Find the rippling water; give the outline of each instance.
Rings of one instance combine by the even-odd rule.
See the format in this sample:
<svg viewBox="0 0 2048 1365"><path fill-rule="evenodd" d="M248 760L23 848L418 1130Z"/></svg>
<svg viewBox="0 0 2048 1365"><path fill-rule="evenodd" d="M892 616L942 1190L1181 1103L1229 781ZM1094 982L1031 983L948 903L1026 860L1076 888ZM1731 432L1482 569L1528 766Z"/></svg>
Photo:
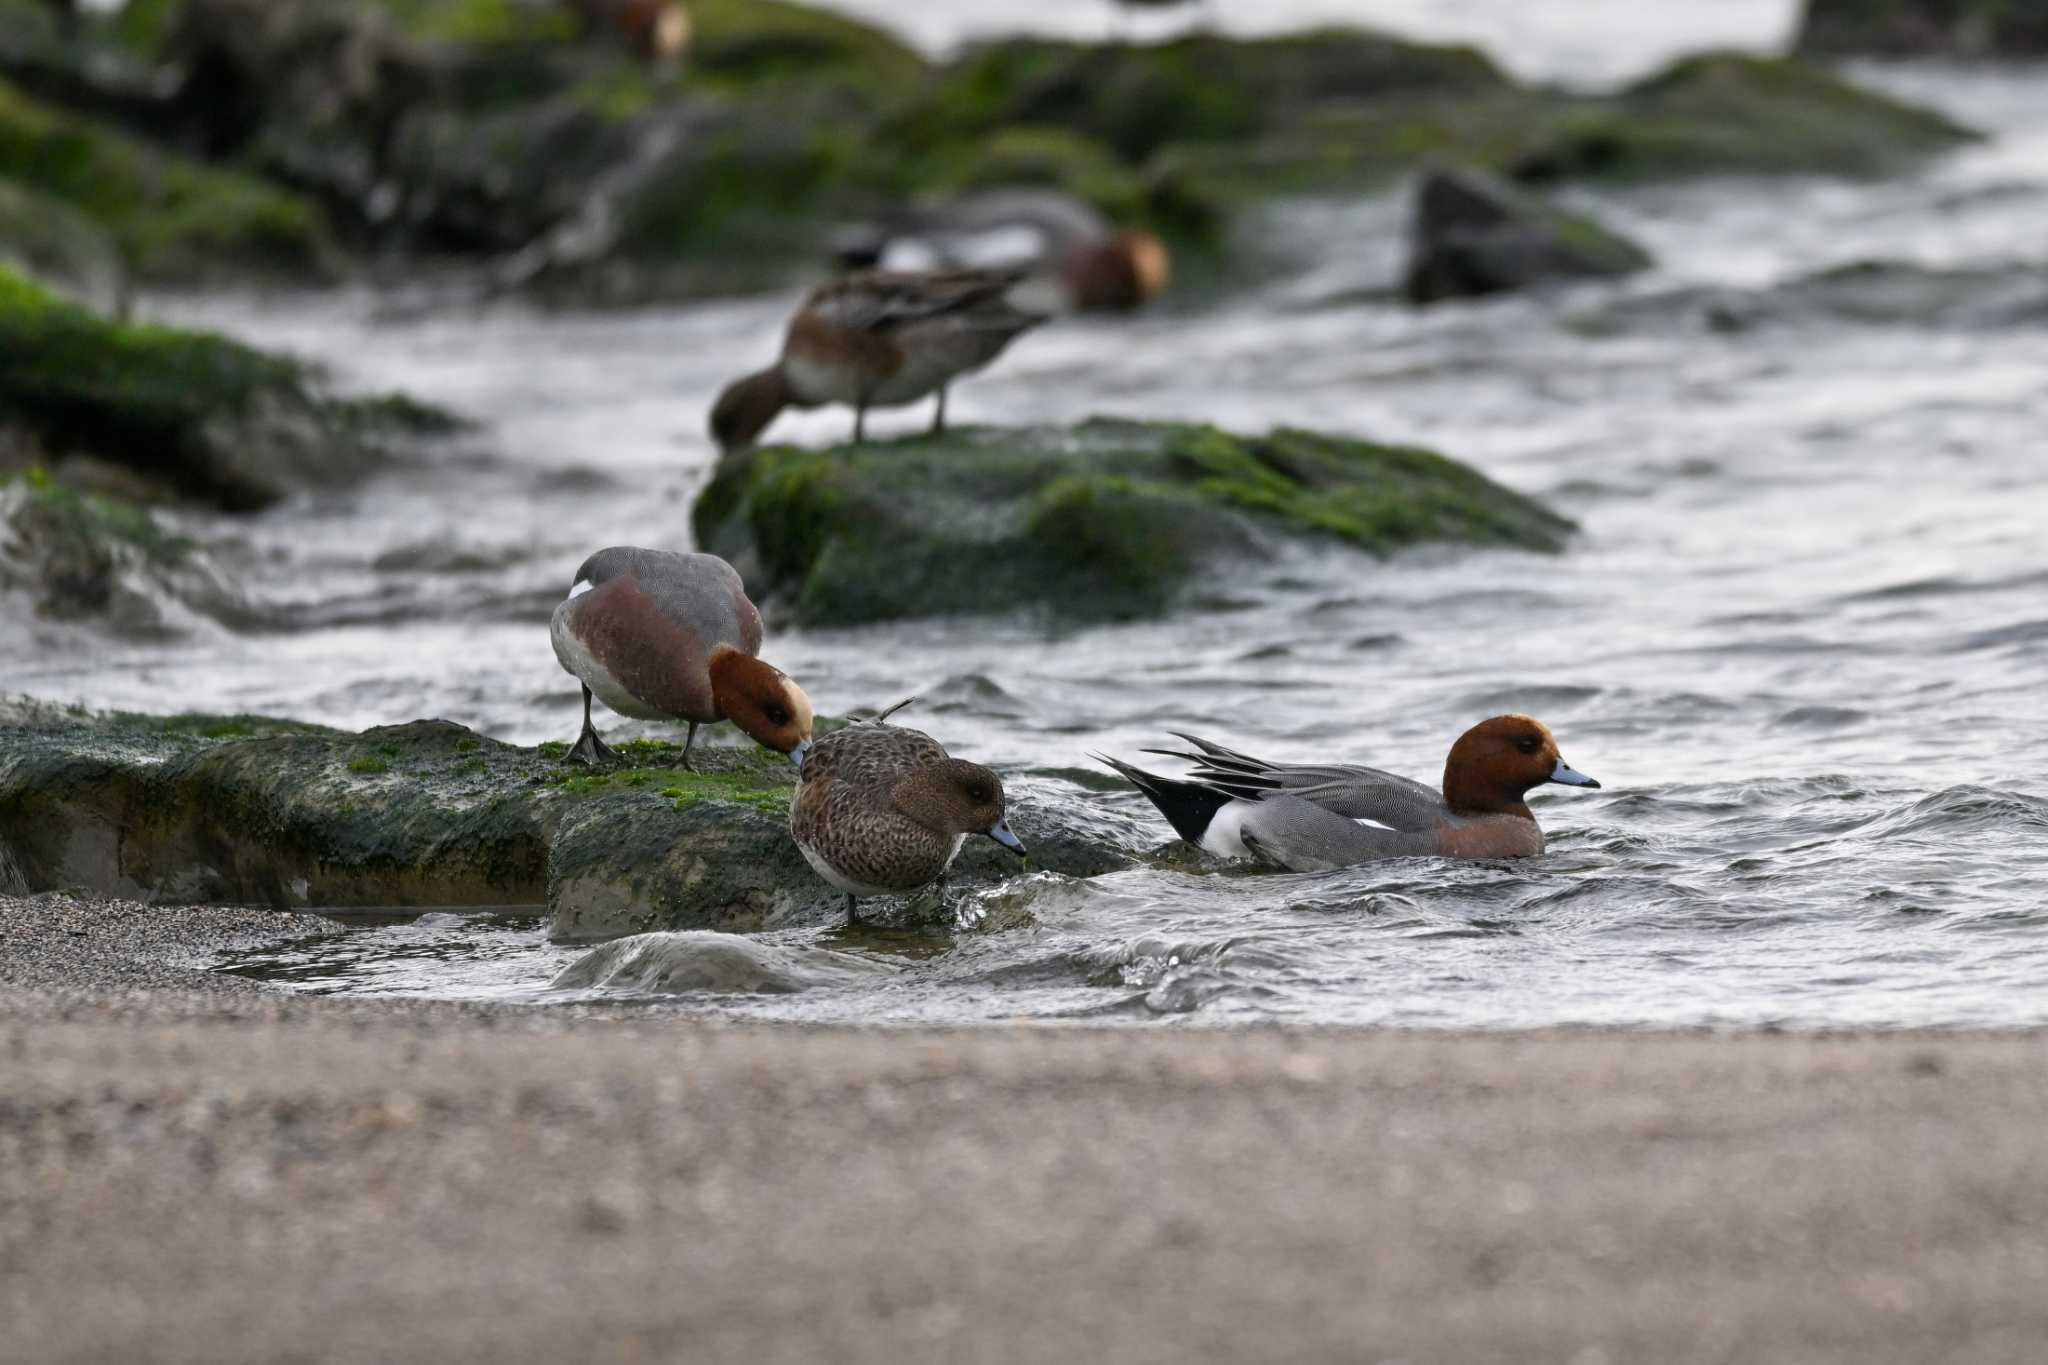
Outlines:
<svg viewBox="0 0 2048 1365"><path fill-rule="evenodd" d="M1991 143L1889 183L1724 180L1573 196L1653 247L1663 266L1635 281L1416 313L1373 298L1396 274L1401 198L1287 205L1257 227L1284 270L1215 305L1045 329L953 398L960 420L1060 421L1094 412L1205 418L1243 429L1293 423L1438 446L1578 518L1585 533L1565 557L1428 552L1379 563L1334 550L1306 551L1213 584L1210 608L1139 626L1063 630L1026 618L771 634L768 653L831 711L924 695L920 721L958 752L1016 772L1072 769L1187 728L1275 758L1351 758L1434 779L1450 740L1476 718L1511 708L1539 714L1605 790L1538 801L1554 851L1528 865L1399 863L1311 877L1146 869L1083 883L1031 877L969 900L956 936L777 935L792 953L842 947L900 970L792 994L683 996L683 1007L751 1016L873 1020L1157 1019L1515 1026L1557 1024L2005 1025L2048 1021L2048 585L2042 436L2048 421L2048 88L2042 71L1964 72L1929 66L1866 73L1997 133ZM684 543L689 502L711 459L701 422L718 383L772 354L787 296L593 317L344 296L159 300L157 311L321 357L349 384L404 387L488 419L472 454L243 521L185 517L276 628L124 645L78 628L0 621L0 687L103 706L269 710L351 726L441 714L520 742L572 735L578 696L545 642L545 613L586 551L605 542ZM316 989L536 998L577 952L546 946L536 922L437 915L362 929L242 965ZM799 440L838 438L844 414L808 414L776 432ZM1163 842L1165 823L1105 781L1103 796ZM917 429L920 410L882 416L883 431Z"/></svg>

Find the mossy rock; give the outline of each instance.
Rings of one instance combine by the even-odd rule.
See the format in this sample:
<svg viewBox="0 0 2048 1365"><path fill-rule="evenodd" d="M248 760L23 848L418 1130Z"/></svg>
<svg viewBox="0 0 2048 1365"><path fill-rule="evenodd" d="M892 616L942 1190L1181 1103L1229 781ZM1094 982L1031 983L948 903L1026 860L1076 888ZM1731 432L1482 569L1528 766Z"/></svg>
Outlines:
<svg viewBox="0 0 2048 1365"><path fill-rule="evenodd" d="M247 175L203 165L147 145L108 126L52 110L0 80L0 176L70 205L113 237L133 272L147 280L190 285L196 277L258 275L331 278L339 267L334 243L320 210L303 197Z"/></svg>
<svg viewBox="0 0 2048 1365"><path fill-rule="evenodd" d="M1034 39L1007 40L979 47L949 69L927 97L907 111L900 131L909 139L976 138L1010 125L1061 127L1098 140L1127 162L1140 162L1171 144L1244 142L1289 126L1307 110L1345 104L1381 104L1424 96L1468 96L1505 87L1507 79L1475 48L1422 45L1360 30L1329 29L1242 41L1205 32L1158 44L1086 44Z"/></svg>
<svg viewBox="0 0 2048 1365"><path fill-rule="evenodd" d="M1569 177L1643 178L1726 172L1878 175L1977 139L1977 134L1939 113L1883 96L1808 63L1736 53L1710 53L1688 58L1610 99L1570 103L1533 128L1534 140L1513 157L1513 170L1529 180Z"/></svg>
<svg viewBox="0 0 2048 1365"><path fill-rule="evenodd" d="M26 428L51 454L84 453L136 471L167 490L235 510L254 509L301 488L354 482L415 442L454 429L453 418L399 398L348 402L322 396L302 366L207 333L112 322L95 316L0 267L0 424Z"/></svg>
<svg viewBox="0 0 2048 1365"><path fill-rule="evenodd" d="M116 499L60 486L39 468L0 483L0 589L26 594L38 615L46 619L96 622L127 636L162 636L180 633L197 618L239 624L249 617L246 608L199 546L162 524L149 509Z"/></svg>
<svg viewBox="0 0 2048 1365"><path fill-rule="evenodd" d="M726 742L727 726L700 733L691 771L679 770L680 746L644 741L620 745L630 767L600 774L562 765L556 745L532 749L502 744L445 721L424 720L351 734L251 716L92 715L70 707L0 702L0 867L13 867L17 892L77 888L155 902L232 901L292 908L548 905L556 938L585 941L656 929L756 929L829 921L841 913L841 897L809 868L788 837L787 808L795 771L782 756ZM1071 784L1027 778L1010 817L1038 867L1084 877L1128 866L1145 838ZM962 857L952 877L968 882L1015 873L1016 864Z"/></svg>
<svg viewBox="0 0 2048 1365"><path fill-rule="evenodd" d="M805 624L831 625L930 615L1036 609L1080 619L1144 617L1165 612L1202 569L1222 557L1267 555L1276 536L1329 538L1378 555L1431 540L1556 552L1573 528L1568 519L1433 452L1285 429L1255 439L1188 424L1095 419L1070 428L965 428L934 436L821 450L773 446L724 460L692 510L698 542L739 566L755 599L784 606Z"/></svg>
<svg viewBox="0 0 2048 1365"><path fill-rule="evenodd" d="M2039 0L1805 0L1803 18L1796 45L1800 52L1825 56L1870 55L1923 57L1939 54L1972 57L2036 56L2048 52L2048 5Z"/></svg>
<svg viewBox="0 0 2048 1365"><path fill-rule="evenodd" d="M21 184L0 180L0 268L10 268L59 292L72 301L102 314L117 314L125 308L128 292L127 274L118 245L94 220L62 201L33 191Z"/></svg>

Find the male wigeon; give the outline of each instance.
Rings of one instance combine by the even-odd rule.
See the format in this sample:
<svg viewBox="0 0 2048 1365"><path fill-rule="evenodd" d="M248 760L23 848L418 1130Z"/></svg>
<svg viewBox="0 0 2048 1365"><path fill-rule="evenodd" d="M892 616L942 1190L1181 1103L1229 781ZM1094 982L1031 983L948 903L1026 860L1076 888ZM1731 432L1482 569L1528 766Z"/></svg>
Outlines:
<svg viewBox="0 0 2048 1365"><path fill-rule="evenodd" d="M681 764L686 769L698 725L728 719L765 747L795 755L813 731L812 705L802 688L780 671L756 658L762 636L761 618L735 570L719 556L618 546L597 551L579 567L567 598L555 608L551 622L551 640L560 665L583 683L584 727L568 758L591 764L616 761L616 754L596 733L590 711L593 693L615 712L637 718L686 720L689 728Z"/></svg>
<svg viewBox="0 0 2048 1365"><path fill-rule="evenodd" d="M582 20L587 31L612 30L623 38L638 54L651 60L669 60L681 54L690 42L693 27L689 12L675 0L568 0L568 5Z"/></svg>
<svg viewBox="0 0 2048 1365"><path fill-rule="evenodd" d="M835 239L835 253L844 268L923 269L942 267L1016 267L1049 284L1063 311L1131 310L1157 297L1171 281L1171 256L1163 242L1149 232L1117 229L1087 202L1057 190L1019 188L984 191L937 204L902 208L877 223L845 227Z"/></svg>
<svg viewBox="0 0 2048 1365"><path fill-rule="evenodd" d="M847 923L858 923L857 898L913 892L945 874L968 834L983 834L1021 855L1026 849L1006 825L1004 792L999 776L987 767L949 757L944 748L924 733L877 720L851 725L815 740L803 755L791 808L790 833L806 860L827 882L846 895Z"/></svg>
<svg viewBox="0 0 2048 1365"><path fill-rule="evenodd" d="M946 388L953 379L988 365L1021 333L1042 322L1054 311L1035 298L1026 271L1010 269L910 273L867 271L818 288L808 296L789 324L780 358L773 366L729 384L714 404L710 424L713 439L727 452L749 446L784 408L845 404L855 408L854 442L864 441L864 418L869 407L905 405L937 393L933 432L944 430Z"/></svg>
<svg viewBox="0 0 2048 1365"><path fill-rule="evenodd" d="M1321 871L1381 858L1404 856L1502 858L1540 855L1545 837L1524 799L1529 790L1549 782L1596 789L1601 783L1565 764L1549 729L1526 715L1505 715L1483 721L1462 734L1448 754L1441 793L1419 782L1372 768L1343 765L1269 763L1183 733L1199 753L1147 750L1189 759L1198 765L1186 780L1165 779L1109 757L1102 760L1145 793L1184 839L1220 856L1257 859L1290 871Z"/></svg>

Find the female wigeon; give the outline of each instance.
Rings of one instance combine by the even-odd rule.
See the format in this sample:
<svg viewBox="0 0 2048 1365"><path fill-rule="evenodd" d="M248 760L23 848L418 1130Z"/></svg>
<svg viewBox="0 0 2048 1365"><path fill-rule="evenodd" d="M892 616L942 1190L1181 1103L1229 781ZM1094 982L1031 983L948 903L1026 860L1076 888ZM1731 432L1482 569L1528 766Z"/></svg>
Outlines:
<svg viewBox="0 0 2048 1365"><path fill-rule="evenodd" d="M1160 295L1171 281L1171 253L1155 235L1142 231L1119 231L1089 203L1057 190L1020 188L984 191L934 205L901 209L880 223L842 229L834 251L845 268L1017 267L1050 284L1062 311L1131 310Z"/></svg>
<svg viewBox="0 0 2048 1365"><path fill-rule="evenodd" d="M1482 721L1460 736L1448 754L1441 793L1411 779L1359 766L1269 763L1183 733L1199 753L1147 750L1189 759L1198 765L1187 780L1166 779L1108 757L1102 760L1137 786L1164 814L1182 838L1220 856L1257 859L1290 871L1319 871L1397 855L1502 858L1540 855L1545 837L1524 799L1530 789L1548 783L1597 788L1601 783L1565 764L1549 729L1526 715L1505 715Z"/></svg>
<svg viewBox="0 0 2048 1365"><path fill-rule="evenodd" d="M937 393L933 432L944 430L946 387L953 379L986 366L1018 335L1045 320L1054 309L1034 306L1027 273L1013 269L914 273L864 272L821 287L809 295L790 323L777 364L729 384L714 404L710 424L713 437L726 453L750 445L783 408L846 404L855 408L854 442L864 441L864 415L869 407L905 405Z"/></svg>
<svg viewBox="0 0 2048 1365"><path fill-rule="evenodd" d="M617 755L595 732L590 710L593 693L615 712L637 718L685 720L690 724L681 764L685 769L698 724L728 719L765 747L795 755L813 731L812 706L804 690L783 673L756 658L762 636L761 618L733 567L717 556L618 546L596 551L578 570L567 598L554 610L551 639L560 665L583 683L584 727L568 758L585 763L613 762Z"/></svg>
<svg viewBox="0 0 2048 1365"><path fill-rule="evenodd" d="M943 747L924 733L876 721L857 723L817 739L803 756L791 808L791 834L801 853L819 875L846 896L848 924L858 922L857 897L913 892L944 875L968 834L984 834L1021 855L1026 849L1006 825L1003 786L997 774L985 766L951 758Z"/></svg>

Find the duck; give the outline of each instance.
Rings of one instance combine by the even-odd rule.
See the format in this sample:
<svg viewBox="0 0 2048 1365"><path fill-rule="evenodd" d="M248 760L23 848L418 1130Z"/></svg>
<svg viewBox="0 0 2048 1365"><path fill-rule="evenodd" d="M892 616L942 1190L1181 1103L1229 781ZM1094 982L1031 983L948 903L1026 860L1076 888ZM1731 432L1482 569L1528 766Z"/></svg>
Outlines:
<svg viewBox="0 0 2048 1365"><path fill-rule="evenodd" d="M1369 767L1334 764L1286 764L1257 759L1187 733L1173 732L1196 751L1148 750L1197 764L1186 779L1167 779L1105 755L1096 757L1144 793L1185 840L1219 856L1257 860L1291 872L1323 871L1388 857L1419 856L1489 859L1538 856L1545 850L1544 834L1524 799L1531 789L1548 783L1599 789L1600 782L1566 764L1551 730L1530 716L1512 713L1483 720L1460 735L1448 754L1441 792L1418 781Z"/></svg>
<svg viewBox="0 0 2048 1365"><path fill-rule="evenodd" d="M942 745L923 732L889 724L885 714L826 734L805 747L790 811L790 834L808 864L846 898L846 924L859 924L859 898L911 893L940 878L950 866L968 835L984 835L1022 857L1027 849L1007 825L1002 779L989 767L951 757Z"/></svg>
<svg viewBox="0 0 2048 1365"><path fill-rule="evenodd" d="M813 706L803 689L787 675L756 657L762 640L761 617L734 568L719 556L615 545L591 554L577 571L568 595L552 613L550 634L560 666L582 682L584 725L568 760L591 765L616 763L618 754L599 737L590 714L593 695L618 715L686 721L689 727L680 766L691 769L690 752L699 725L728 719L760 744L798 760L813 730Z"/></svg>
<svg viewBox="0 0 2048 1365"><path fill-rule="evenodd" d="M1088 202L1055 189L1018 187L986 190L931 205L899 209L878 222L845 226L835 236L832 250L844 269L868 268L1017 267L1049 285L1063 312L1130 311L1156 298L1171 282L1171 252L1155 234L1141 230L1120 230Z"/></svg>
<svg viewBox="0 0 2048 1365"><path fill-rule="evenodd" d="M865 441L865 414L870 407L906 405L937 394L932 433L944 431L947 387L954 379L987 366L1020 335L1050 318L1057 307L1023 269L1010 268L911 272L863 271L821 286L808 295L791 319L777 363L731 383L718 395L710 417L711 434L725 455L749 447L785 407L808 408L837 403L855 408L854 443Z"/></svg>

